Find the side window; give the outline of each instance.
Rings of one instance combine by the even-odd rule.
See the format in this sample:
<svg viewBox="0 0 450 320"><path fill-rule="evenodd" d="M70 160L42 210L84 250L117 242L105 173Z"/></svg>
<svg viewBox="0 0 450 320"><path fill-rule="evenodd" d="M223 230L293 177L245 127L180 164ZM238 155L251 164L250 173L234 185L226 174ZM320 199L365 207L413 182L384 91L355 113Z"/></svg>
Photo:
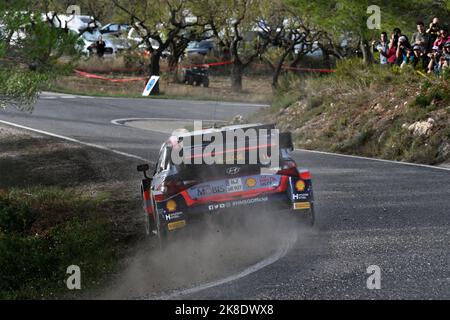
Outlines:
<svg viewBox="0 0 450 320"><path fill-rule="evenodd" d="M160 153L160 154L157 167L157 171L158 173L167 169L168 169L170 162L171 148L168 146L164 146Z"/></svg>
<svg viewBox="0 0 450 320"><path fill-rule="evenodd" d="M158 173L162 171L163 166L165 158L166 147L164 146L161 150L159 154L158 161L156 169L156 173Z"/></svg>

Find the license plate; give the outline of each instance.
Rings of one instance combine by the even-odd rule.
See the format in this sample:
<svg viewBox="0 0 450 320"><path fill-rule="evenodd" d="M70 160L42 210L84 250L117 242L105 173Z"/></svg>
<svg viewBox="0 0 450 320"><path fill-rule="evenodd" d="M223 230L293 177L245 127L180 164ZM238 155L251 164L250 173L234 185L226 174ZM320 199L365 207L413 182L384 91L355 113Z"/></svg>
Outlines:
<svg viewBox="0 0 450 320"><path fill-rule="evenodd" d="M232 179L229 179L227 182L227 192L229 193L242 192L244 189L243 185L242 180L241 178L236 178Z"/></svg>

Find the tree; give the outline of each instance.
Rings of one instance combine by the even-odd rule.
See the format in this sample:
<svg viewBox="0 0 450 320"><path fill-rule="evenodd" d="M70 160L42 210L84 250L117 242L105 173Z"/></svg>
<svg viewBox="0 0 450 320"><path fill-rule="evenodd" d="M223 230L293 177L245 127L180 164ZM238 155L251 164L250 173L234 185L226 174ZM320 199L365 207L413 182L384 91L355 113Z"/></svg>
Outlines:
<svg viewBox="0 0 450 320"><path fill-rule="evenodd" d="M264 0L259 1L247 0L205 0L201 7L197 6L194 12L196 16L203 16L207 21L209 27L213 33L221 48L230 56L232 64L231 71L231 88L237 91L242 91L242 79L244 71L254 60L262 55L268 47L270 40L261 38L259 32L258 23L261 18L262 7L268 2Z"/></svg>
<svg viewBox="0 0 450 320"><path fill-rule="evenodd" d="M135 0L131 1L113 0L114 5L121 10L127 15L129 20L136 30L151 55L150 68L150 76L160 76L160 61L166 51L172 46L174 47L187 45L183 39L186 31L187 30L202 26L198 19L194 22L187 22L191 14L190 6L191 2L184 0L167 0L163 1L155 0ZM159 93L159 84L157 84L152 92Z"/></svg>
<svg viewBox="0 0 450 320"><path fill-rule="evenodd" d="M0 36L1 40L0 53L0 106L13 105L22 110L32 110L32 105L38 96L43 87L58 75L64 73L68 65L60 63L60 57L65 56L77 56L75 47L77 38L60 29L55 28L41 16L42 8L33 1L18 0L2 2L0 6L0 21L1 29Z"/></svg>
<svg viewBox="0 0 450 320"><path fill-rule="evenodd" d="M289 56L294 56L290 67L295 67L306 54L319 50L319 48L313 45L322 38L325 32L317 30L304 19L293 9L280 2L275 2L266 7L263 17L263 22L260 23L261 32L261 36L269 40L270 46L264 55L264 59L273 71L272 82L272 87L276 89L282 69Z"/></svg>

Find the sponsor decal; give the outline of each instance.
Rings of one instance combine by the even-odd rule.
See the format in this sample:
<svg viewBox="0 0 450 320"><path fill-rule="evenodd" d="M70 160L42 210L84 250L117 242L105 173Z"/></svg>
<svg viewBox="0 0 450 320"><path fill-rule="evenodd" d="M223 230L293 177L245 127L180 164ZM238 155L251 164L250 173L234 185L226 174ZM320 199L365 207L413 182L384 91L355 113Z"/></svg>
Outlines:
<svg viewBox="0 0 450 320"><path fill-rule="evenodd" d="M293 194L293 200L307 200L309 195L307 194Z"/></svg>
<svg viewBox="0 0 450 320"><path fill-rule="evenodd" d="M197 191L197 197L203 197L208 195L211 194L211 186L208 185L200 187L194 189L198 190Z"/></svg>
<svg viewBox="0 0 450 320"><path fill-rule="evenodd" d="M259 177L260 183L260 184L262 187L273 186L271 185L278 186L279 182L278 178L274 176L267 175L263 175Z"/></svg>
<svg viewBox="0 0 450 320"><path fill-rule="evenodd" d="M236 206L247 205L264 202L266 202L269 200L268 197L263 197L261 198L256 198L241 200L232 202L232 206Z"/></svg>
<svg viewBox="0 0 450 320"><path fill-rule="evenodd" d="M209 211L214 211L227 208L227 205L223 203L222 204L218 204L210 205L208 207Z"/></svg>
<svg viewBox="0 0 450 320"><path fill-rule="evenodd" d="M237 178L233 179L229 179L227 182L227 192L230 193L240 192L243 191L243 187L242 180L241 178Z"/></svg>
<svg viewBox="0 0 450 320"><path fill-rule="evenodd" d="M252 178L248 178L246 181L246 185L250 188L254 188L257 184L257 183L256 179Z"/></svg>
<svg viewBox="0 0 450 320"><path fill-rule="evenodd" d="M165 217L166 221L176 220L180 218L183 214L183 212L174 212L176 213L166 214Z"/></svg>
<svg viewBox="0 0 450 320"><path fill-rule="evenodd" d="M172 200L170 200L166 203L166 207L167 211L172 212L176 211L177 207L177 205L176 201Z"/></svg>
<svg viewBox="0 0 450 320"><path fill-rule="evenodd" d="M229 175L235 175L239 173L240 172L240 168L236 167L232 167L232 168L227 169L226 172Z"/></svg>
<svg viewBox="0 0 450 320"><path fill-rule="evenodd" d="M306 187L305 182L301 180L299 180L295 185L295 189L300 192L304 191Z"/></svg>

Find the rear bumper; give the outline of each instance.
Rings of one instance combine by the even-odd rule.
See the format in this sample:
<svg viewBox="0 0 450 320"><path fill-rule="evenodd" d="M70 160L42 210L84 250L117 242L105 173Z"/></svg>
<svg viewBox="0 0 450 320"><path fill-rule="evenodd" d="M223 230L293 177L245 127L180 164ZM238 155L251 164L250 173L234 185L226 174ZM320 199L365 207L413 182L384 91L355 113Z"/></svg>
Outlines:
<svg viewBox="0 0 450 320"><path fill-rule="evenodd" d="M183 228L187 225L196 221L200 221L210 216L233 214L241 214L278 211L303 211L311 209L314 203L311 180L305 181L305 190L301 192L297 191L295 186L299 179L295 178L286 178L283 183L286 184L275 191L245 196L239 198L227 199L222 201L218 200L205 203L187 203L184 196L180 194L171 199L177 204L176 210L167 213L166 206L167 202L158 203L161 224L165 226L170 231Z"/></svg>

